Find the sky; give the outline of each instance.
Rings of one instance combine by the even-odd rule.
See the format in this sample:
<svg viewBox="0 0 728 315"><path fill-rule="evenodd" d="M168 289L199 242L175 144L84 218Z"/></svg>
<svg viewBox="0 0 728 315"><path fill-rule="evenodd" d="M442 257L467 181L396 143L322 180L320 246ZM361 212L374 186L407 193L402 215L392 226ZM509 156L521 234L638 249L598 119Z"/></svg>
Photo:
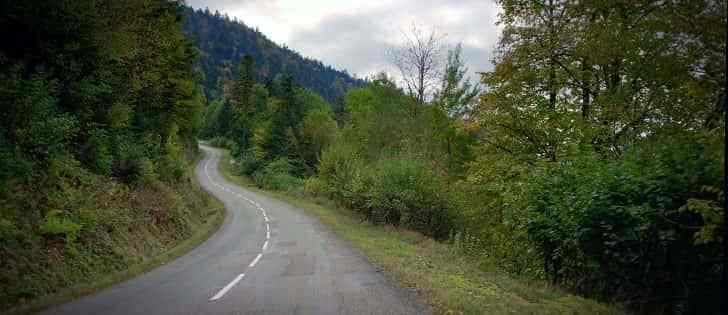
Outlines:
<svg viewBox="0 0 728 315"><path fill-rule="evenodd" d="M235 17L250 27L257 28L270 39L279 44L287 46L305 56L316 59L362 78L384 71L396 76L396 70L387 60L386 51L401 44L403 40L403 32L409 30L413 24L424 30L434 29L445 36L444 44L452 46L460 42L463 46L462 53L471 77L476 78L475 73L492 69L492 57L501 29L496 23L499 7L491 0L375 0L363 1L341 0L186 0L190 6L228 14L231 18Z"/></svg>

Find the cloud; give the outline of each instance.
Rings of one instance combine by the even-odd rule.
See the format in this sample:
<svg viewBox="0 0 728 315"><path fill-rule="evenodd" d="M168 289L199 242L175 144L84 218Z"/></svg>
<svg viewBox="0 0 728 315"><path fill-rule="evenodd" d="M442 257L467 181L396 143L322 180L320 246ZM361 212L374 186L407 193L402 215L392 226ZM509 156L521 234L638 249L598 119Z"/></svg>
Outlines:
<svg viewBox="0 0 728 315"><path fill-rule="evenodd" d="M401 42L402 32L413 23L425 28L434 28L446 35L446 43L452 46L459 42L463 43L463 56L470 70L470 76L476 78L475 72L485 71L492 68L490 61L501 29L495 25L499 9L493 1L473 0L410 0L390 1L382 0L360 1L327 0L311 1L289 0L189 0L189 4L198 8L208 7L212 10L219 10L237 18L252 27L257 27L274 41L287 46L305 55L362 77L383 71L395 74L385 57L385 51Z"/></svg>

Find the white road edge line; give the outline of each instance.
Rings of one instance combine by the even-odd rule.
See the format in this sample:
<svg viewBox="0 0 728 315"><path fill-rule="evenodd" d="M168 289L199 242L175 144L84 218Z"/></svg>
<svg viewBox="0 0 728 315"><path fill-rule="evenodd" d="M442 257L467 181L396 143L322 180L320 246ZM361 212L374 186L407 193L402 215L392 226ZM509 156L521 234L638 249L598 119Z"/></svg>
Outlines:
<svg viewBox="0 0 728 315"><path fill-rule="evenodd" d="M214 301L219 299L221 298L234 286L246 275L244 274L239 274L239 275L224 287L214 296L210 299L210 301Z"/></svg>
<svg viewBox="0 0 728 315"><path fill-rule="evenodd" d="M266 250L268 246L269 242L270 241L266 240L262 247L262 250Z"/></svg>
<svg viewBox="0 0 728 315"><path fill-rule="evenodd" d="M251 268L255 266L262 256L262 253L259 253L254 260L250 263L248 267Z"/></svg>

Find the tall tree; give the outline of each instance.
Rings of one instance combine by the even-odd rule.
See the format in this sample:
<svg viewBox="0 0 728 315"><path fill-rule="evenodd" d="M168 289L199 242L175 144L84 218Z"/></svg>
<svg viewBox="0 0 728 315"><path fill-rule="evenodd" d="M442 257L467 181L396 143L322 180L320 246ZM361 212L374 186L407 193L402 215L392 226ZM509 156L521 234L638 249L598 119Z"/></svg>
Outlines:
<svg viewBox="0 0 728 315"><path fill-rule="evenodd" d="M442 62L443 42L444 36L434 29L427 31L420 29L414 22L408 32L402 32L403 42L402 46L395 48L388 52L389 58L398 70L402 80L409 93L415 97L418 106L423 106L432 94L440 76L440 71ZM418 110L415 106L414 113Z"/></svg>
<svg viewBox="0 0 728 315"><path fill-rule="evenodd" d="M231 100L234 109L233 128L230 135L231 139L237 144L237 150L246 150L250 145L250 139L252 134L253 116L255 113L255 108L253 90L255 82L254 61L251 56L247 55L242 59L238 69L238 76L235 82Z"/></svg>
<svg viewBox="0 0 728 315"><path fill-rule="evenodd" d="M465 78L468 69L466 67L461 57L462 45L458 44L448 51L446 64L443 73L440 90L435 99L439 107L451 117L461 117L467 113L472 107L473 103L480 92L479 86L471 82L469 78Z"/></svg>

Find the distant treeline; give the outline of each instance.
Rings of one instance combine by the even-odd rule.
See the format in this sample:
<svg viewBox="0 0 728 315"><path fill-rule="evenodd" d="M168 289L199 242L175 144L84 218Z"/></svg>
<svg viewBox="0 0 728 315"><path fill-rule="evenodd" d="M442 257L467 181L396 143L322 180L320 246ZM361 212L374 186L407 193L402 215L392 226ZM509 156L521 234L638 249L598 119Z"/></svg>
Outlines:
<svg viewBox="0 0 728 315"><path fill-rule="evenodd" d="M281 47L267 38L264 34L247 26L241 21L235 20L218 12L213 13L208 10L195 10L186 7L184 30L192 39L196 48L201 52L196 62L203 75L202 81L208 93L211 98L219 97L225 88L222 80L228 80L235 79L236 67L244 55L249 55L256 60L255 76L261 81L272 80L278 75L286 73L291 75L296 82L320 95L328 101L333 101L344 94L347 89L353 86L360 86L365 82L354 78L345 71L341 71L325 65L319 61L301 56L300 54L286 47Z"/></svg>

